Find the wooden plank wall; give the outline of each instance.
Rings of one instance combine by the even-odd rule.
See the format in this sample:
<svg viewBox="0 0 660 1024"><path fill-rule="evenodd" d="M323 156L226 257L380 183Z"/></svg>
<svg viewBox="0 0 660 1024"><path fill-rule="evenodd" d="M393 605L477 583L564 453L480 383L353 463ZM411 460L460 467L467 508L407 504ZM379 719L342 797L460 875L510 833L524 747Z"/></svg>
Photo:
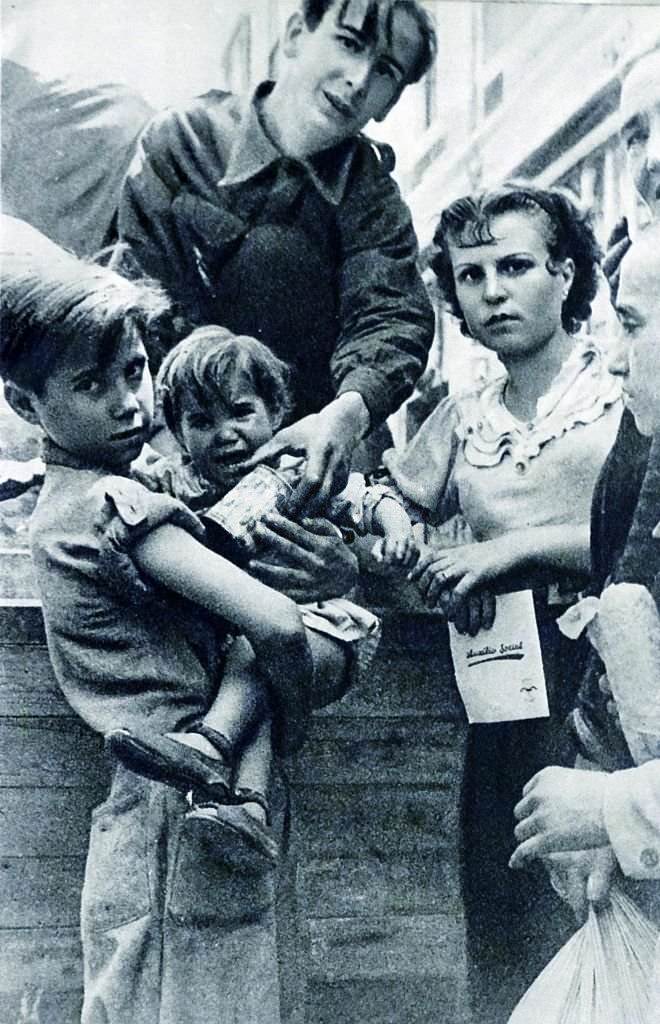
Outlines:
<svg viewBox="0 0 660 1024"><path fill-rule="evenodd" d="M284 1015L289 1024L435 1024L464 1022L464 953L457 861L458 795L465 729L449 683L449 657L442 625L429 614L391 612L385 616L383 641L368 679L339 703L316 716L308 743L288 769L292 789L293 823L289 856L282 877L279 923ZM15 590L24 591L29 571L18 555L9 590L0 607L0 1024L37 1020L41 1024L75 1024L82 986L78 936L78 910L90 810L102 797L109 776L98 739L77 720L60 697L48 661L40 611L36 602L15 597Z"/></svg>
<svg viewBox="0 0 660 1024"><path fill-rule="evenodd" d="M33 601L0 602L0 907L0 1021L4 1024L33 1021L43 1024L72 1024L78 1020L82 983L78 929L78 915L90 811L101 799L107 783L107 770L98 738L76 719L60 695L48 661L40 609Z"/></svg>

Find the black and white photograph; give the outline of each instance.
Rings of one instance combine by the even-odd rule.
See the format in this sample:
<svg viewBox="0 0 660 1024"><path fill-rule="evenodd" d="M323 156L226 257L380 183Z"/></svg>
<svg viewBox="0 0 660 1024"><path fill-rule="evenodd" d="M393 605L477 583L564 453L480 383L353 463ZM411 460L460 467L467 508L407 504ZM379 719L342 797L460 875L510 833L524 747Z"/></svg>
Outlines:
<svg viewBox="0 0 660 1024"><path fill-rule="evenodd" d="M660 3L504 0L3 0L0 112L0 1024L660 1024Z"/></svg>

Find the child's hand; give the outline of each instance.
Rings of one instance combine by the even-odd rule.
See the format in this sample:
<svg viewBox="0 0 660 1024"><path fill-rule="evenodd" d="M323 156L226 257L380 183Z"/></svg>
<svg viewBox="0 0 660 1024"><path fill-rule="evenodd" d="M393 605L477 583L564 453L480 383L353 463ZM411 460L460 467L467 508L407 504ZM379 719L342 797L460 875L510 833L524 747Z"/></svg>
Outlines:
<svg viewBox="0 0 660 1024"><path fill-rule="evenodd" d="M419 550L412 533L402 534L393 534L378 539L371 550L372 556L376 562L410 571L415 565L419 557Z"/></svg>
<svg viewBox="0 0 660 1024"><path fill-rule="evenodd" d="M603 806L607 774L603 772L567 768L554 766L545 768L536 774L523 789L523 797L513 810L518 823L515 829L515 835L518 845L509 862L512 868L522 867L527 860L557 852L581 850L607 845L608 837L604 820Z"/></svg>

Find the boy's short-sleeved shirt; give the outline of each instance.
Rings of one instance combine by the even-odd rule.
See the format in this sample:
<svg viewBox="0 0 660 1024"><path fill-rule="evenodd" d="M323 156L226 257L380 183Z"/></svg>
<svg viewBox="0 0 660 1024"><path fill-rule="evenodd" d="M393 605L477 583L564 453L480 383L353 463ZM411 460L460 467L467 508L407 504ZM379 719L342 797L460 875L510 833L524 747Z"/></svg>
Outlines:
<svg viewBox="0 0 660 1024"><path fill-rule="evenodd" d="M104 734L109 728L147 726L161 733L185 726L204 714L216 692L227 636L226 623L142 576L131 555L132 546L158 525L169 522L201 537L204 531L196 516L181 503L165 495L152 493L131 478L108 474L107 470L85 467L52 444L45 445L46 477L31 523L30 541L37 582L43 607L49 651L56 676L67 701L92 728Z"/></svg>
<svg viewBox="0 0 660 1024"><path fill-rule="evenodd" d="M400 406L424 368L434 329L434 314L417 266L417 243L409 212L390 173L393 166L392 152L360 135L302 161L283 156L264 131L258 111L273 83L263 83L249 101L216 90L196 99L185 109L168 109L148 123L123 186L119 209L119 234L142 270L160 281L188 319L197 324L218 323L228 326L222 315L227 301L221 286L223 268L258 225L294 226L325 268L324 281L335 298L334 309L319 309L319 296L303 294L293 278L287 285L283 305L309 303L312 317L331 319L330 351L315 337L305 338L305 351L292 352L294 366L300 360L307 388L319 409L335 395L354 390L363 395L374 427ZM269 344L267 323L259 329L259 338Z"/></svg>

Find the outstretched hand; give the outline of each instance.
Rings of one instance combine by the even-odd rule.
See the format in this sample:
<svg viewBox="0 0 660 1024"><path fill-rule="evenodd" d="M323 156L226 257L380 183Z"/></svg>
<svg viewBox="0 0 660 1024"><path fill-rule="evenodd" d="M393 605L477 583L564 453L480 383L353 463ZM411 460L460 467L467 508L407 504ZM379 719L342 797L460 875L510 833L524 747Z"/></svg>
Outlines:
<svg viewBox="0 0 660 1024"><path fill-rule="evenodd" d="M413 536L410 532L399 536L391 535L379 538L372 547L371 554L375 561L386 566L407 571L411 570L417 562L419 555L419 549Z"/></svg>
<svg viewBox="0 0 660 1024"><path fill-rule="evenodd" d="M261 462L273 462L286 453L305 457L306 463L300 480L288 505L293 515L303 510L312 513L324 510L331 495L339 493L346 485L354 449L369 428L369 415L361 395L351 392L340 396L318 413L309 415L276 433L273 438L254 453L248 465L250 469Z"/></svg>

